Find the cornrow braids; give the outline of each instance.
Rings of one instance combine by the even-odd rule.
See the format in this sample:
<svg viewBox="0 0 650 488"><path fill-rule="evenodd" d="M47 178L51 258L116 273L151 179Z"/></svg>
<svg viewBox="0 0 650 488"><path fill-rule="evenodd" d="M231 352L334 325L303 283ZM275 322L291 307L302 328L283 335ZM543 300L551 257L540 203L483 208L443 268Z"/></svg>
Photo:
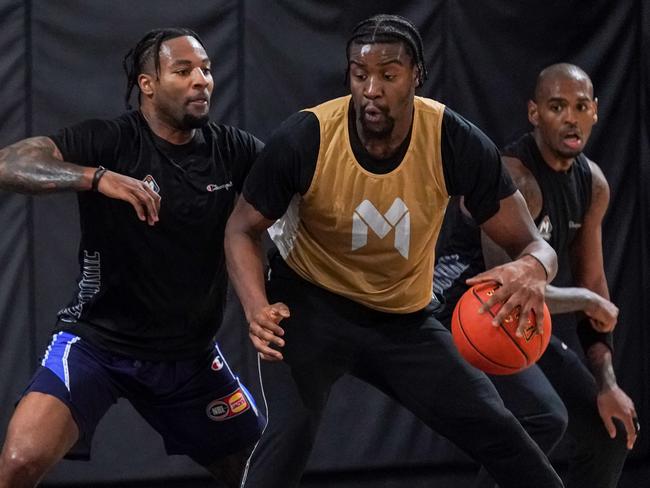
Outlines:
<svg viewBox="0 0 650 488"><path fill-rule="evenodd" d="M127 80L125 99L125 103L127 110L133 109L130 103L131 94L133 90L138 84L138 76L142 73L147 71L147 68L153 59L154 72L158 77L160 70L160 53L161 45L167 40L185 36L193 37L205 48L204 44L198 35L192 29L172 27L174 28L161 28L152 30L146 33L134 48L130 49L124 57L122 64ZM140 94L138 94L138 102L140 99Z"/></svg>
<svg viewBox="0 0 650 488"><path fill-rule="evenodd" d="M364 20L357 24L353 30L346 47L346 56L349 63L349 49L352 44L392 43L401 41L405 43L419 71L418 82L418 88L427 79L428 75L424 62L423 45L421 36L415 25L405 18L398 15L380 14Z"/></svg>

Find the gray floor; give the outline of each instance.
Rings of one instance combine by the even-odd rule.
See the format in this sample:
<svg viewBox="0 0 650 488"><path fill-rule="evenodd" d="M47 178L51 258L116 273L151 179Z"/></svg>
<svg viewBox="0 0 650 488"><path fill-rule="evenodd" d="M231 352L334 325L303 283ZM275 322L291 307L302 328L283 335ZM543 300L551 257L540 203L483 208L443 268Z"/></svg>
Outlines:
<svg viewBox="0 0 650 488"><path fill-rule="evenodd" d="M450 467L433 469L427 468L362 472L336 473L310 473L305 476L300 488L471 488L474 471ZM107 484L97 484L92 488L221 488L218 484L206 478L193 478L150 482ZM650 488L650 462L636 460L627 464L618 488ZM42 487L73 488L79 488L84 485L43 484Z"/></svg>

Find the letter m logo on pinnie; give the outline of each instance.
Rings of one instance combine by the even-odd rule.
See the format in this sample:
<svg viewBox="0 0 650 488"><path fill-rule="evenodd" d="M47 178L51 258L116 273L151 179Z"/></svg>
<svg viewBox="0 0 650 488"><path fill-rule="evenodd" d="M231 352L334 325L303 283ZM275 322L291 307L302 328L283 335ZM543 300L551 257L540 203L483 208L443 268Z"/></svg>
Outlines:
<svg viewBox="0 0 650 488"><path fill-rule="evenodd" d="M410 240L410 214L407 206L400 198L396 198L387 212L383 216L369 200L364 200L355 210L353 217L352 240L352 251L362 248L367 244L368 232L369 227L378 237L383 238L393 229L395 230L394 246L405 259L408 259Z"/></svg>

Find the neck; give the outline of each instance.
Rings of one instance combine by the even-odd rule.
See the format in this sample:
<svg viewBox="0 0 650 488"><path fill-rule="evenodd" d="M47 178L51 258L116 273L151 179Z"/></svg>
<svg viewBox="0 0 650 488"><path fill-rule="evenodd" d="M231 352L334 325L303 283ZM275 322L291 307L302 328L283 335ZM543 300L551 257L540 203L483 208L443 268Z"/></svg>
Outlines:
<svg viewBox="0 0 650 488"><path fill-rule="evenodd" d="M534 131L533 133L536 144L546 164L553 170L557 172L566 172L570 170L575 160L575 157L565 157L554 151L545 144L537 131Z"/></svg>
<svg viewBox="0 0 650 488"><path fill-rule="evenodd" d="M161 118L157 112L148 104L144 104L140 106L140 111L145 119L151 130L160 138L172 144L180 145L188 143L193 139L196 129L181 130L173 126Z"/></svg>
<svg viewBox="0 0 650 488"><path fill-rule="evenodd" d="M355 126L357 134L361 143L367 152L375 159L385 159L394 155L407 137L412 125L413 117L413 108L408 114L408 116L396 121L391 133L381 137L369 137L364 133L362 125L358 117L355 117Z"/></svg>

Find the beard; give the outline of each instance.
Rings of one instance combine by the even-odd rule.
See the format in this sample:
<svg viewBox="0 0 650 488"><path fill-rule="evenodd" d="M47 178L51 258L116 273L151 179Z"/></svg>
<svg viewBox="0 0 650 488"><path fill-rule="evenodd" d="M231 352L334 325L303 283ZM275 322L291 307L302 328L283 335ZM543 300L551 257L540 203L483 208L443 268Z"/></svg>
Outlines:
<svg viewBox="0 0 650 488"><path fill-rule="evenodd" d="M394 118L390 117L387 112L382 111L385 118L383 122L379 124L375 123L370 123L363 117L363 113L360 114L359 119L364 138L367 139L386 139L392 134L395 124Z"/></svg>
<svg viewBox="0 0 650 488"><path fill-rule="evenodd" d="M185 113L180 122L180 129L185 130L200 128L204 126L208 123L210 118L209 113L204 114L206 115L196 116L191 114Z"/></svg>

